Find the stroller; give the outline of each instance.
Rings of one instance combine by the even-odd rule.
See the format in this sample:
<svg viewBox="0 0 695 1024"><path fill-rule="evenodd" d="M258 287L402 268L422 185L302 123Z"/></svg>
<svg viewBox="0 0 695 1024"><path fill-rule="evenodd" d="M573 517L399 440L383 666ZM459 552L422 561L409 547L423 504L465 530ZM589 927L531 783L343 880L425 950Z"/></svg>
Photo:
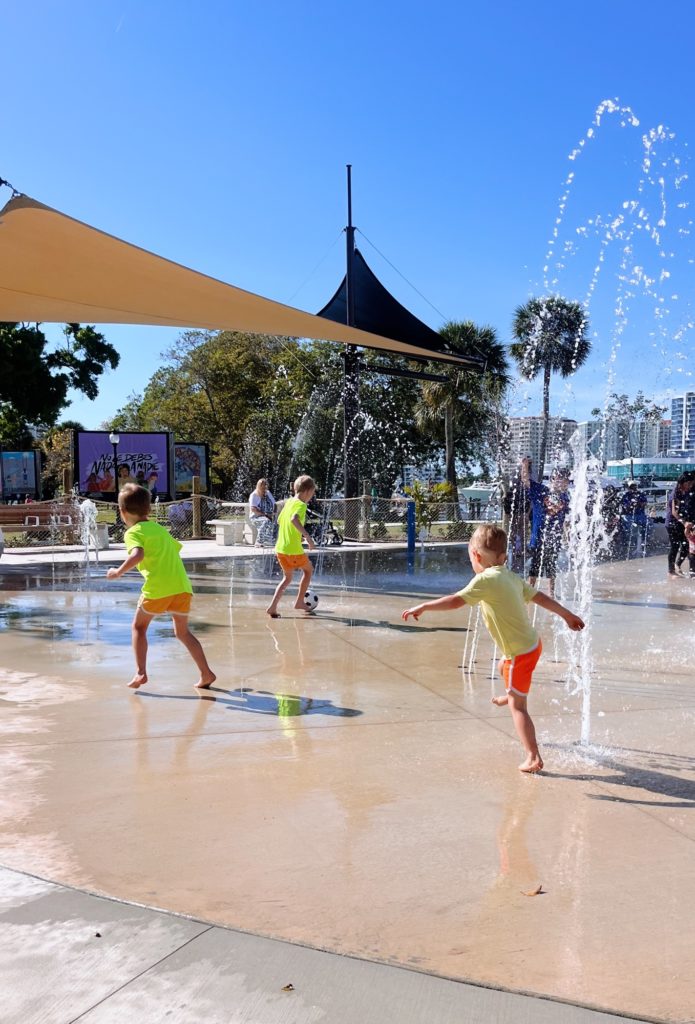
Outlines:
<svg viewBox="0 0 695 1024"><path fill-rule="evenodd" d="M307 509L307 520L305 524L305 528L312 538L317 547L338 546L342 545L344 541L344 537L327 517L322 516L314 512L310 509Z"/></svg>

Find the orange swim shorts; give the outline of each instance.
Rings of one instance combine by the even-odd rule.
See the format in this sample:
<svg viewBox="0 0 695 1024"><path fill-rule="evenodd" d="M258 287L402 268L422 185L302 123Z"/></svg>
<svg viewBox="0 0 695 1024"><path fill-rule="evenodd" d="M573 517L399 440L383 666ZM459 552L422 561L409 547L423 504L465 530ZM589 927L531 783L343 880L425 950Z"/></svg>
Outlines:
<svg viewBox="0 0 695 1024"><path fill-rule="evenodd" d="M303 570L311 567L310 560L306 554L283 554L276 551L276 556L281 567L284 570L293 572L297 570Z"/></svg>
<svg viewBox="0 0 695 1024"><path fill-rule="evenodd" d="M542 645L540 639L537 646L532 650L508 659L502 660L500 664L500 672L504 681L506 691L524 697L528 695L532 680L532 675L542 653Z"/></svg>
<svg viewBox="0 0 695 1024"><path fill-rule="evenodd" d="M192 594L187 592L176 594L156 599L141 597L137 606L150 615L155 615L167 613L182 615L188 615L190 611L192 598Z"/></svg>

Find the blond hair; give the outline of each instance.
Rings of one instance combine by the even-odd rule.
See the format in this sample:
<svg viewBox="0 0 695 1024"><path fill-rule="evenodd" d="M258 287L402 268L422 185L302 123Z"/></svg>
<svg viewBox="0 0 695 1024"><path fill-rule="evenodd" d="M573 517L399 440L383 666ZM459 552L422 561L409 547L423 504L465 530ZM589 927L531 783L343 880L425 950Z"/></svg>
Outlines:
<svg viewBox="0 0 695 1024"><path fill-rule="evenodd" d="M295 496L297 496L311 489L316 489L315 482L311 476L304 474L295 479L293 487Z"/></svg>
<svg viewBox="0 0 695 1024"><path fill-rule="evenodd" d="M120 509L132 515L145 517L149 514L151 506L151 500L150 493L146 488L134 483L126 483L120 491L118 495L118 503Z"/></svg>
<svg viewBox="0 0 695 1024"><path fill-rule="evenodd" d="M469 543L469 547L473 548L480 553L496 558L505 553L507 549L507 534L503 529L493 524L481 524L476 528L471 537Z"/></svg>

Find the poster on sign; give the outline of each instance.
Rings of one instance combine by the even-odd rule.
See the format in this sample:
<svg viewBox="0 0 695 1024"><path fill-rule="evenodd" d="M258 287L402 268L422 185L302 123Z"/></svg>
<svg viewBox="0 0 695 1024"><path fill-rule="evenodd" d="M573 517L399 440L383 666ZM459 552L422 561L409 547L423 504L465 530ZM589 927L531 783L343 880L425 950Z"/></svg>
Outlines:
<svg viewBox="0 0 695 1024"><path fill-rule="evenodd" d="M174 442L176 492L178 496L192 493L192 481L194 476L198 476L200 480L200 493L208 493L208 445L204 443L180 442Z"/></svg>
<svg viewBox="0 0 695 1024"><path fill-rule="evenodd" d="M4 451L0 454L0 494L6 499L16 496L38 498L40 473L37 463L39 453L33 450L16 452Z"/></svg>
<svg viewBox="0 0 695 1024"><path fill-rule="evenodd" d="M138 483L149 490L152 496L168 496L170 492L170 463L172 436L166 432L120 432L115 452L107 431L75 431L75 469L80 494L95 496L103 493L113 496L117 489L130 482Z"/></svg>

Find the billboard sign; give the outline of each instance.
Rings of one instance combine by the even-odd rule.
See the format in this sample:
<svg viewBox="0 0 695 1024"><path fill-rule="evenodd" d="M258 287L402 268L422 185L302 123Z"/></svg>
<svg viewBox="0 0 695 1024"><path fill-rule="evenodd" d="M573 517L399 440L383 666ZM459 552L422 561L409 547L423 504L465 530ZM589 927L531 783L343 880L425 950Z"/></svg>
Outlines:
<svg viewBox="0 0 695 1024"><path fill-rule="evenodd" d="M177 494L190 494L192 490L192 478L197 475L200 479L200 493L208 493L209 484L208 465L208 445L203 443L175 442L174 448L175 464L175 478Z"/></svg>
<svg viewBox="0 0 695 1024"><path fill-rule="evenodd" d="M37 459L39 453L33 450L16 452L4 451L0 454L0 494L5 500L10 499L15 495L38 497L39 483L40 474Z"/></svg>
<svg viewBox="0 0 695 1024"><path fill-rule="evenodd" d="M115 482L117 478L119 487L128 482L135 482L148 488L153 496L170 494L170 465L171 435L166 432L119 432L119 441L116 447L117 467L114 463L114 447L109 440L109 432L93 431L75 431L75 474L80 494L96 496L103 492L113 496L117 489Z"/></svg>

